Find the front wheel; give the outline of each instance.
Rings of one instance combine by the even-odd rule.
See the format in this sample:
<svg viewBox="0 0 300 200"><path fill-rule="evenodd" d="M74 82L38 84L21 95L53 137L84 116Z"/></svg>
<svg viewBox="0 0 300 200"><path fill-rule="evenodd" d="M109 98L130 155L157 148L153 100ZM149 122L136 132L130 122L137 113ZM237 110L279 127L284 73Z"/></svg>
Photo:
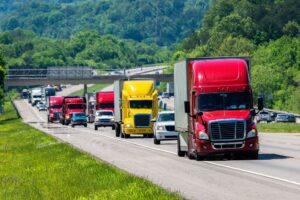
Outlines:
<svg viewBox="0 0 300 200"><path fill-rule="evenodd" d="M94 126L94 130L98 130L98 126Z"/></svg>
<svg viewBox="0 0 300 200"><path fill-rule="evenodd" d="M259 156L258 152L251 152L253 153L249 153L248 156L249 159L256 160L260 157Z"/></svg>
<svg viewBox="0 0 300 200"><path fill-rule="evenodd" d="M87 124L84 124L84 127L87 127Z"/></svg>
<svg viewBox="0 0 300 200"><path fill-rule="evenodd" d="M120 125L118 124L116 124L115 129L115 133L116 137L120 137Z"/></svg>
<svg viewBox="0 0 300 200"><path fill-rule="evenodd" d="M160 140L157 140L155 137L154 140L154 144L159 145L160 144Z"/></svg>

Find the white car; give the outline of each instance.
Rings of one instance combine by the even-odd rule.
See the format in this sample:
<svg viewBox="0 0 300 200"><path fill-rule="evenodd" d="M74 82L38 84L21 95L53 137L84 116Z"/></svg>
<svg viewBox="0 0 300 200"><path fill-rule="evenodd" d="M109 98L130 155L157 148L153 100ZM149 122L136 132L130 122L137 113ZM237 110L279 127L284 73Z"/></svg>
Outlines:
<svg viewBox="0 0 300 200"><path fill-rule="evenodd" d="M110 126L114 130L115 125L114 120L114 113L112 111L108 110L99 110L101 111L96 111L95 116L94 129L97 130L98 130L98 127L103 127Z"/></svg>
<svg viewBox="0 0 300 200"><path fill-rule="evenodd" d="M177 140L178 136L178 132L175 131L175 116L174 111L164 111L159 113L157 118L158 119L154 120L155 123L153 127L154 135L154 144L160 144L161 141L166 140Z"/></svg>

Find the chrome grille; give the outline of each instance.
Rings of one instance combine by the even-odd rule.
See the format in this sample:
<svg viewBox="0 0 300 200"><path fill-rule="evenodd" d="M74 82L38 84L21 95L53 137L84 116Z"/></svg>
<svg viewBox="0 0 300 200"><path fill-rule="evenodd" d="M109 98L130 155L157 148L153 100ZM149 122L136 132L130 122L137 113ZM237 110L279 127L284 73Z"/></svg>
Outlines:
<svg viewBox="0 0 300 200"><path fill-rule="evenodd" d="M175 131L175 126L171 125L166 125L165 127L167 131Z"/></svg>
<svg viewBox="0 0 300 200"><path fill-rule="evenodd" d="M232 141L241 140L245 139L246 129L246 125L245 120L217 120L209 123L209 131L211 139L211 141Z"/></svg>
<svg viewBox="0 0 300 200"><path fill-rule="evenodd" d="M111 122L111 120L109 119L100 119L100 122L105 122L103 123Z"/></svg>
<svg viewBox="0 0 300 200"><path fill-rule="evenodd" d="M135 116L134 114L134 119L135 127L138 128L146 127L150 127L150 121L151 115L149 114L136 114Z"/></svg>

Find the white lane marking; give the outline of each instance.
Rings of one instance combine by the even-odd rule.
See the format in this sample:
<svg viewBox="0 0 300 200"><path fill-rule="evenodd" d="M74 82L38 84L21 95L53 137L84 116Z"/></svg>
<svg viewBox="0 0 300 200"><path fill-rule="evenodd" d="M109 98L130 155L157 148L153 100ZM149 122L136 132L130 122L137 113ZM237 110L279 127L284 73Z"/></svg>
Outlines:
<svg viewBox="0 0 300 200"><path fill-rule="evenodd" d="M248 170L240 169L242 168L233 167L226 165L213 162L209 161L201 161L203 162L212 165L229 169L241 172L250 174L267 178L295 185L300 186L300 183L281 178L276 177L261 173ZM146 145L140 144L123 139L110 136L102 134L98 132L94 132L90 130L80 129L82 131L91 134L98 135L115 140L115 141L119 141L130 144L148 149L155 151L158 151L174 155L176 155L178 154L170 151L157 148L148 146ZM44 120L40 117L39 113L35 112L42 121ZM68 127L66 128L70 128L72 127Z"/></svg>
<svg viewBox="0 0 300 200"><path fill-rule="evenodd" d="M237 171L246 173L271 179L279 181L284 182L295 185L300 186L300 183L281 178L276 177L265 174L239 168L213 162L209 161L201 161L203 162L212 165L229 169ZM173 155L177 155L177 153L166 150L161 149L144 145L142 144L135 143L127 140L105 135L100 133L95 132L91 132L87 130L79 129L87 133L92 134L103 136L117 141L121 141L125 143L133 144L133 145L142 147L148 149L156 151L158 151L171 154Z"/></svg>
<svg viewBox="0 0 300 200"><path fill-rule="evenodd" d="M264 177L266 178L273 179L278 181L285 182L290 184L294 184L295 185L300 186L300 183L293 181L291 181L289 180L276 177L265 174L252 171L246 170L239 168L233 167L226 165L221 164L209 161L203 161L206 163L217 166L226 168L242 172L251 174Z"/></svg>

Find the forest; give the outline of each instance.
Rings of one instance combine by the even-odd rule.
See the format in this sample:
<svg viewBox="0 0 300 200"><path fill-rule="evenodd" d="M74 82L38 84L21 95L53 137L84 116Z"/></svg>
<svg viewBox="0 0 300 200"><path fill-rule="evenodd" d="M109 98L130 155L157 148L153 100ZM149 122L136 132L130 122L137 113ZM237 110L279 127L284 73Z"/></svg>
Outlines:
<svg viewBox="0 0 300 200"><path fill-rule="evenodd" d="M204 17L202 26L196 30L179 45L172 57L172 62L185 57L226 56L249 56L251 59L251 73L253 90L256 98L262 95L265 99L266 107L296 112L300 114L300 27L300 1L296 0L287 0L283 1L279 0L218 0L213 2L212 5L206 13Z"/></svg>
<svg viewBox="0 0 300 200"><path fill-rule="evenodd" d="M129 39L150 44L154 43L160 46L169 46L176 42L180 41L188 35L200 25L204 14L208 6L209 0L154 0L150 1L146 0L87 0L83 1L73 0L26 0L22 1L16 0L0 0L0 30L5 31L13 30L20 28L33 31L40 36L45 36L53 38L68 38L75 33L84 30L93 30L102 35L113 35L120 38Z"/></svg>
<svg viewBox="0 0 300 200"><path fill-rule="evenodd" d="M183 1L179 0L155 1L131 0L114 1L106 0L83 1L69 0L16 1L0 0L0 14L1 20L0 47L7 67L20 67L43 68L49 66L89 66L97 68L127 68L146 64L161 63L170 63L169 72L172 72L172 64L179 59L189 57L222 56L249 56L251 60L251 70L252 84L255 98L262 95L265 99L266 107L300 113L300 0L191 0Z"/></svg>

